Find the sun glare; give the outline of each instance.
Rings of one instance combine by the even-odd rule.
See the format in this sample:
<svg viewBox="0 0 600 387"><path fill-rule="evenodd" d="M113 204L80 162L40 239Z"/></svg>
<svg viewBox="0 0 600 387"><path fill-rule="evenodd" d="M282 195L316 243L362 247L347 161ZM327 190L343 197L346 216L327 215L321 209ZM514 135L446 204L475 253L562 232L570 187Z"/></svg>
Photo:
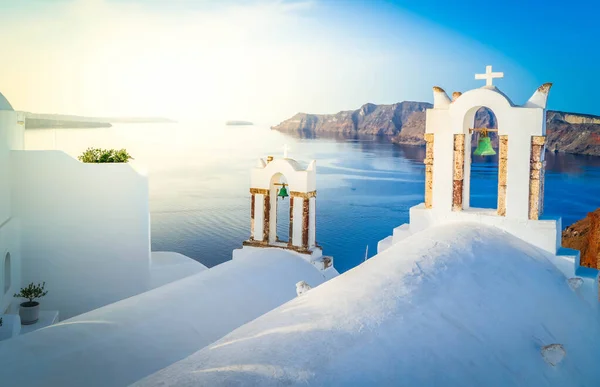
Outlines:
<svg viewBox="0 0 600 387"><path fill-rule="evenodd" d="M428 38L438 31L422 21L406 18L405 22L392 24L362 15L361 29L348 25L320 3L310 1L298 2L197 3L191 8L177 7L178 3L115 2L106 0L75 0L67 2L45 3L33 13L26 9L0 15L0 36L6 36L4 50L12 59L0 75L1 90L18 109L42 113L55 113L94 116L163 116L181 120L222 121L233 119L260 121L273 124L300 111L320 113L358 107L368 101L378 103L395 103L407 95L426 99L430 81L424 76L436 65L436 54L448 57L442 72L451 73L463 63L450 56L470 52L462 40L436 48L436 40ZM406 77L400 74L414 74L423 76ZM421 97L414 91L423 90ZM464 45L460 50L450 48Z"/></svg>

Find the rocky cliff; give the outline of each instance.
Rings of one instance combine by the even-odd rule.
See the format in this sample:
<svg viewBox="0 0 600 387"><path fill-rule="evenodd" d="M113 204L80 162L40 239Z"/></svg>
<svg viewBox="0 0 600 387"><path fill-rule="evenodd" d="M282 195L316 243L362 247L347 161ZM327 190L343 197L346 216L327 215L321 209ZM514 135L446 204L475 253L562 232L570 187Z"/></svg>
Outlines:
<svg viewBox="0 0 600 387"><path fill-rule="evenodd" d="M297 132L304 134L336 133L349 135L358 134L384 136L392 137L400 133L407 123L421 120L417 117L421 116L424 123L426 109L433 106L428 103L408 101L391 105L377 105L369 103L354 111L342 111L336 114L313 114L299 113L271 129L287 132Z"/></svg>
<svg viewBox="0 0 600 387"><path fill-rule="evenodd" d="M581 265L586 267L599 268L600 246L600 208L590 213L584 218L565 229L562 233L562 246L565 247L575 249L580 251Z"/></svg>
<svg viewBox="0 0 600 387"><path fill-rule="evenodd" d="M304 136L331 133L347 135L372 135L389 137L394 143L416 145L424 145L423 135L425 130L425 110L432 107L430 103L406 101L390 105L379 105L368 103L364 105L359 109L351 111L342 111L336 114L312 114L300 113L271 128L280 131L300 134ZM548 150L578 154L600 155L600 117L596 116L555 111L547 111L547 122ZM484 108L476 113L475 126L480 127L496 128L497 124L494 115L488 110ZM493 143L497 145L496 137L491 135Z"/></svg>

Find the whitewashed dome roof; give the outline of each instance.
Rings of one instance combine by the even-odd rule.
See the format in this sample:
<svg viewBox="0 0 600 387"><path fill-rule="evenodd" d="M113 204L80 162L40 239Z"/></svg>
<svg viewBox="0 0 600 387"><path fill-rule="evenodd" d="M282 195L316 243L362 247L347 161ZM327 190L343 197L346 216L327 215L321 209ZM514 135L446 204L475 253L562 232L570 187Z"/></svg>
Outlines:
<svg viewBox="0 0 600 387"><path fill-rule="evenodd" d="M190 356L136 383L135 387L177 387L249 385L254 386L460 386L596 386L600 377L600 369L596 365L600 340L600 322L597 306L587 303L582 292L573 290L565 277L554 265L549 254L495 227L474 223L456 223L433 227L410 236L356 267L250 322Z"/></svg>
<svg viewBox="0 0 600 387"><path fill-rule="evenodd" d="M101 387L110 386L127 386L192 354L249 321L297 297L296 284L303 280L314 288L326 281L324 275L296 252L274 248L254 248L240 253L238 258L180 280L74 317L43 329L0 342L0 386L27 386ZM181 307L179 300L190 294L211 294L211 297L200 297L185 307ZM24 371L32 357L35 352L35 372ZM53 343L61 343L58 349Z"/></svg>
<svg viewBox="0 0 600 387"><path fill-rule="evenodd" d="M0 111L5 110L14 111L14 110L11 105L1 92L0 93Z"/></svg>

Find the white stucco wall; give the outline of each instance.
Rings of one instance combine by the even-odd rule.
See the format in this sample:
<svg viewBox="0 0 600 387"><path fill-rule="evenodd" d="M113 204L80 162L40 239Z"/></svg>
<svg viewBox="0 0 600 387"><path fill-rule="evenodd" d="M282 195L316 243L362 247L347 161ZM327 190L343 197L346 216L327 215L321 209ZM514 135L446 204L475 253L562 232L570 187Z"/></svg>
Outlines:
<svg viewBox="0 0 600 387"><path fill-rule="evenodd" d="M255 194L254 229L254 239L258 241L263 241L264 209L264 194Z"/></svg>
<svg viewBox="0 0 600 387"><path fill-rule="evenodd" d="M293 197L294 202L293 235L293 246L302 246L302 241L303 205L305 199L298 197Z"/></svg>
<svg viewBox="0 0 600 387"><path fill-rule="evenodd" d="M0 115L0 314L7 310L13 301L13 295L20 287L21 268L20 259L20 245L18 221L14 216L11 205L11 189L12 185L11 176L11 154L13 150L23 149L23 139L24 127L17 122L22 119L22 113L1 110ZM6 255L10 253L10 265L5 265ZM5 292L7 282L11 284ZM9 274L5 273L5 269L9 269Z"/></svg>
<svg viewBox="0 0 600 387"><path fill-rule="evenodd" d="M12 195L14 216L18 217L21 223L22 283L45 281L48 294L41 302L41 309L59 310L61 319L68 318L145 291L149 286L150 246L150 227L147 178L141 175L129 164L84 164L59 151L16 151L12 153L13 173Z"/></svg>
<svg viewBox="0 0 600 387"><path fill-rule="evenodd" d="M10 208L11 204L10 193L11 186L10 181L10 170L11 166L10 159L10 154L11 150L18 150L23 148L23 126L16 124L22 114L12 111L4 111L0 110L0 225L7 221L11 217Z"/></svg>
<svg viewBox="0 0 600 387"><path fill-rule="evenodd" d="M12 112L8 112L0 111L0 225L7 221L10 217L10 150L8 142L8 132L11 119Z"/></svg>
<svg viewBox="0 0 600 387"><path fill-rule="evenodd" d="M314 247L316 242L316 199L317 198L313 197L309 199L309 217L308 242L309 248Z"/></svg>
<svg viewBox="0 0 600 387"><path fill-rule="evenodd" d="M269 200L270 204L269 219L269 238L268 242L271 244L275 242L277 237L277 227L278 199L277 194L280 188L280 187L273 185L270 189Z"/></svg>
<svg viewBox="0 0 600 387"><path fill-rule="evenodd" d="M466 210L469 206L471 136L468 129L473 127L473 122L476 111L483 106L491 109L497 118L499 135L508 135L507 191L506 196L506 217L528 220L529 198L529 173L531 146L531 136L545 136L545 110L540 107L527 108L516 106L496 88L483 87L466 92L450 104L440 104L426 112L426 133L434 133L433 207L442 211L451 211L452 203L453 159L453 134L466 134L465 149L465 169L463 195L463 206Z"/></svg>
<svg viewBox="0 0 600 387"><path fill-rule="evenodd" d="M426 209L423 204L410 207L410 233L412 234L434 226L451 223L468 222L474 222L489 226L494 226L527 242L552 254L556 254L561 242L561 218L547 218L540 220L523 220L506 217L497 216L494 209L469 209L455 212L451 211L448 212Z"/></svg>
<svg viewBox="0 0 600 387"><path fill-rule="evenodd" d="M21 264L20 243L18 220L11 219L0 226L0 314L7 312L16 312L16 308L9 309L14 300L13 295L19 291L21 284ZM5 262L8 254L10 255L10 264L6 266ZM5 269L8 268L10 273L6 274ZM10 282L8 286L6 279Z"/></svg>

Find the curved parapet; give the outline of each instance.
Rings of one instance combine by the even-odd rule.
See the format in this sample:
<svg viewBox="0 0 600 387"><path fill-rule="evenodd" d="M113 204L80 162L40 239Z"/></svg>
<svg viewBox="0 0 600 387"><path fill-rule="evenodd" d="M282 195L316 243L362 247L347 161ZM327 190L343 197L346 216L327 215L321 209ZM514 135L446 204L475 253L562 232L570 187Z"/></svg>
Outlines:
<svg viewBox="0 0 600 387"><path fill-rule="evenodd" d="M443 109L448 107L452 101L451 100L446 93L445 90L440 87L436 86L433 87L434 103L434 108L439 108Z"/></svg>
<svg viewBox="0 0 600 387"><path fill-rule="evenodd" d="M274 159L264 165L259 161L252 171L251 180L251 188L270 189L272 177L279 174L284 175L291 191L308 192L312 191L316 189L316 162L314 161L309 164L308 168L304 169L297 161L289 158Z"/></svg>
<svg viewBox="0 0 600 387"><path fill-rule="evenodd" d="M0 93L0 111L4 110L7 111L14 111L13 107L12 106L9 102L3 95L4 94Z"/></svg>
<svg viewBox="0 0 600 387"><path fill-rule="evenodd" d="M529 108L540 108L545 109L547 104L547 100L549 92L553 84L551 83L545 83L537 89L531 97L523 106Z"/></svg>
<svg viewBox="0 0 600 387"><path fill-rule="evenodd" d="M259 158L256 163L255 168L265 168L267 164L264 160L265 159Z"/></svg>
<svg viewBox="0 0 600 387"><path fill-rule="evenodd" d="M475 111L481 107L485 106L491 110L497 115L503 110L515 107L514 103L501 91L492 85L491 87L484 87L470 90L462 94L453 101L449 108L456 116L463 116L472 109L476 107Z"/></svg>

